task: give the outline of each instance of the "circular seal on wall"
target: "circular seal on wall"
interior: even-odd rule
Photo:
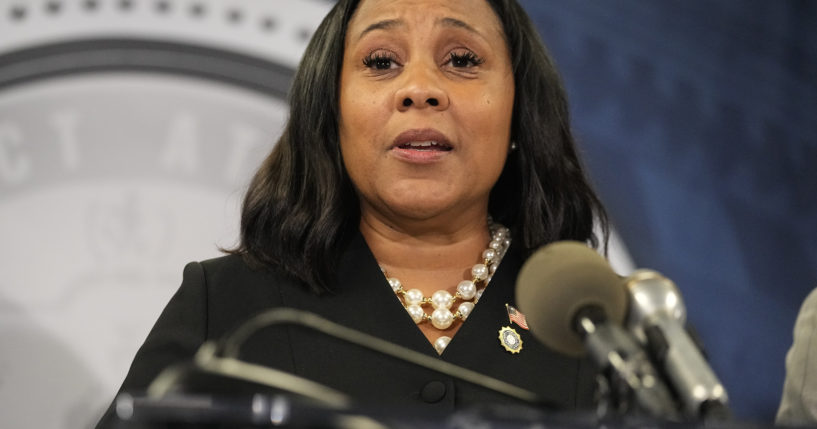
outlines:
[[[75,427],[91,425],[111,400],[135,352],[164,305],[180,283],[182,267],[187,261],[219,256],[218,247],[237,243],[238,211],[243,188],[280,133],[287,116],[286,93],[299,58],[311,34],[331,5],[322,1],[242,0],[231,1],[107,0],[55,0],[39,2],[0,0],[0,237],[0,340],[9,351],[0,357],[0,410],[6,423],[15,427]]]

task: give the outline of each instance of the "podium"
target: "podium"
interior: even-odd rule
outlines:
[[[670,422],[641,417],[599,418],[594,412],[550,412],[522,406],[488,406],[468,408],[447,414],[423,412],[418,409],[394,406],[356,406],[343,410],[333,410],[312,402],[281,393],[275,394],[234,395],[226,396],[183,394],[157,399],[123,393],[117,399],[116,405],[118,417],[111,427],[120,429],[189,428],[350,428],[360,429],[389,428],[411,429],[415,428],[468,429],[474,428],[543,429],[651,429],[666,428],[761,429],[774,427],[768,424],[735,421],[708,423],[686,423]]]

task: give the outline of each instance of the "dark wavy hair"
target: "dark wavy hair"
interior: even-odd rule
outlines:
[[[339,112],[339,83],[347,26],[360,0],[340,0],[321,23],[306,49],[289,93],[290,117],[282,135],[251,181],[242,208],[240,245],[229,252],[243,255],[252,265],[268,267],[307,286],[318,293],[328,290],[333,279],[339,254],[359,228],[359,201],[341,158],[338,130]],[[493,218],[511,229],[515,245],[527,255],[542,245],[559,240],[585,241],[596,247],[607,242],[608,224],[605,210],[589,183],[579,159],[571,133],[565,92],[554,64],[527,15],[515,0],[487,0],[502,23],[511,57],[515,86],[511,136],[518,148],[509,154],[503,170],[490,195],[489,210]],[[601,228],[601,238],[594,231],[594,217]]]

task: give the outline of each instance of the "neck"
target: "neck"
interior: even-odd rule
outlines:
[[[438,220],[411,220],[396,222],[391,218],[387,220],[375,213],[363,210],[361,217],[360,230],[372,252],[380,264],[390,272],[408,272],[420,270],[429,271],[461,271],[469,268],[474,264],[480,262],[480,256],[490,239],[486,211],[470,215],[464,214],[452,222],[442,222]]]

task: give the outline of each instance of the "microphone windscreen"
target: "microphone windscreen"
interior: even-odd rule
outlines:
[[[608,321],[617,324],[623,323],[627,308],[627,293],[620,278],[603,257],[582,243],[573,241],[563,241],[550,244],[536,251],[524,264],[517,279],[516,290],[516,303],[526,318],[527,323],[534,336],[551,348],[567,355],[580,356],[585,352],[582,339],[574,327],[576,315],[582,309],[594,306],[602,310]]]

